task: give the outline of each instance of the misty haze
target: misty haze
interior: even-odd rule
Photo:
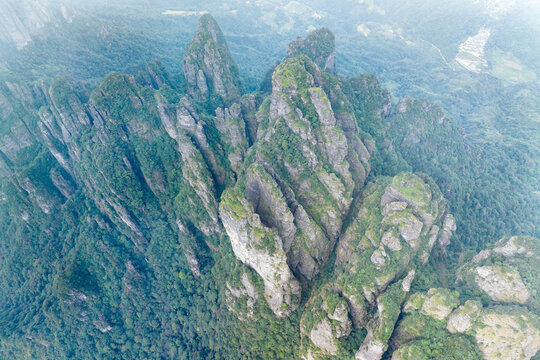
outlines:
[[[341,1],[201,0],[0,0],[0,359],[164,359],[443,360],[540,360],[540,4],[535,0],[345,0]]]

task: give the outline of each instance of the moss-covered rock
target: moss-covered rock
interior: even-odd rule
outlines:
[[[424,302],[420,311],[424,314],[432,317],[438,320],[442,320],[448,317],[448,316],[452,311],[455,308],[459,305],[458,294],[447,289],[441,288],[433,288],[428,291],[426,298]]]
[[[447,326],[447,330],[451,333],[463,333],[471,330],[479,313],[482,308],[482,304],[477,301],[471,300],[467,300],[464,304],[452,312],[448,319]]]
[[[198,100],[209,100],[212,95],[217,96],[226,104],[239,99],[242,92],[243,91],[237,67],[230,55],[225,39],[221,30],[216,22],[211,15],[207,14],[200,17],[198,30],[183,59],[183,70],[187,81],[190,86],[190,94]],[[214,101],[217,106],[220,102]]]
[[[426,360],[453,360],[457,359],[468,360],[481,360],[481,355],[475,344],[469,337],[458,335],[449,335],[439,339],[421,339],[409,342],[393,352],[391,360],[415,360],[419,359]]]
[[[308,354],[313,358],[317,358],[321,356],[337,354],[341,344],[340,339],[346,338],[350,334],[352,327],[352,323],[349,317],[349,305],[331,285],[327,285],[320,290],[317,296],[312,296],[307,304],[301,318],[300,329],[303,336],[309,339],[310,344],[303,347],[303,356],[307,358]]]
[[[499,360],[506,359],[529,360],[537,353],[540,348],[540,323],[537,315],[533,314],[522,308],[502,307],[495,307],[497,308],[486,309],[482,311],[474,326],[475,338],[485,360]]]
[[[472,258],[472,262],[462,267],[459,271],[460,278],[481,294],[485,294],[495,302],[506,303],[514,303],[526,305],[533,311],[540,311],[540,282],[537,275],[533,269],[540,267],[540,256],[539,239],[526,236],[515,236],[510,238],[506,237],[499,240],[492,249],[485,249]]]
[[[405,279],[393,284],[382,294],[377,299],[377,312],[371,319],[366,326],[367,330],[367,334],[362,345],[355,355],[355,360],[376,360],[380,359],[388,347],[388,343],[392,334],[401,311],[401,307],[409,290],[407,283],[411,281],[414,276],[414,271],[411,271]]]
[[[346,296],[363,296],[371,303],[376,295],[414,263],[425,263],[438,237],[442,233],[438,224],[442,224],[444,217],[444,201],[438,189],[415,175],[409,173],[398,175],[392,179],[382,178],[365,188],[355,219],[350,223],[336,249],[336,266],[343,272],[338,279],[345,285],[343,291]]]
[[[305,39],[299,37],[294,41],[290,43],[287,54],[288,56],[293,57],[303,54],[309,56],[311,60],[315,62],[320,68],[331,73],[335,73],[335,64],[334,60],[335,52],[335,39],[333,34],[328,28],[321,28],[311,32]]]

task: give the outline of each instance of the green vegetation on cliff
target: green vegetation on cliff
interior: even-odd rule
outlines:
[[[489,154],[472,146],[438,106],[423,100],[404,99],[393,105],[391,96],[374,76],[336,77],[334,35],[324,27],[292,42],[286,59],[274,67],[261,93],[245,94],[239,73],[218,23],[206,13],[185,55],[180,76],[170,75],[159,60],[137,67],[130,74],[110,73],[90,93],[63,79],[39,82],[2,83],[0,91],[0,357],[47,359],[298,359],[498,359],[490,341],[497,338],[501,353],[517,352],[528,360],[536,353],[540,330],[538,322],[538,239],[530,236],[505,237],[473,258],[473,253],[502,235],[522,230],[533,235],[535,214],[529,214],[524,193],[512,191],[518,173],[499,176],[508,159],[504,156],[492,163],[484,161]],[[506,336],[509,328],[516,328],[516,337]]]

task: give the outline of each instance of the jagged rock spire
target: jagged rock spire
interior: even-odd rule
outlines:
[[[243,91],[240,80],[237,66],[231,57],[228,47],[222,32],[217,23],[211,15],[207,14],[200,18],[198,30],[184,57],[183,66],[185,77],[190,87],[189,91],[192,96],[199,100],[204,100],[213,95],[217,95],[227,104],[238,99]]]

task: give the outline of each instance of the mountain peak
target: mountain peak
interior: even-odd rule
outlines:
[[[224,37],[220,27],[212,15],[208,14],[203,14],[199,20],[197,33],[205,33],[209,35],[216,43],[225,43]]]
[[[205,14],[200,18],[199,23],[198,30],[189,47],[184,57],[183,64],[183,68],[186,79],[190,87],[189,91],[192,96],[198,100],[207,100],[216,94],[225,103],[229,103],[238,99],[242,92],[242,87],[237,67],[230,54],[226,41],[218,24],[211,15]]]
[[[287,53],[289,57],[294,57],[301,54],[307,55],[309,57],[323,70],[331,73],[335,73],[335,64],[334,60],[335,52],[335,38],[333,33],[327,28],[323,27],[315,30],[308,34],[308,35],[304,40],[300,37],[290,43]]]

